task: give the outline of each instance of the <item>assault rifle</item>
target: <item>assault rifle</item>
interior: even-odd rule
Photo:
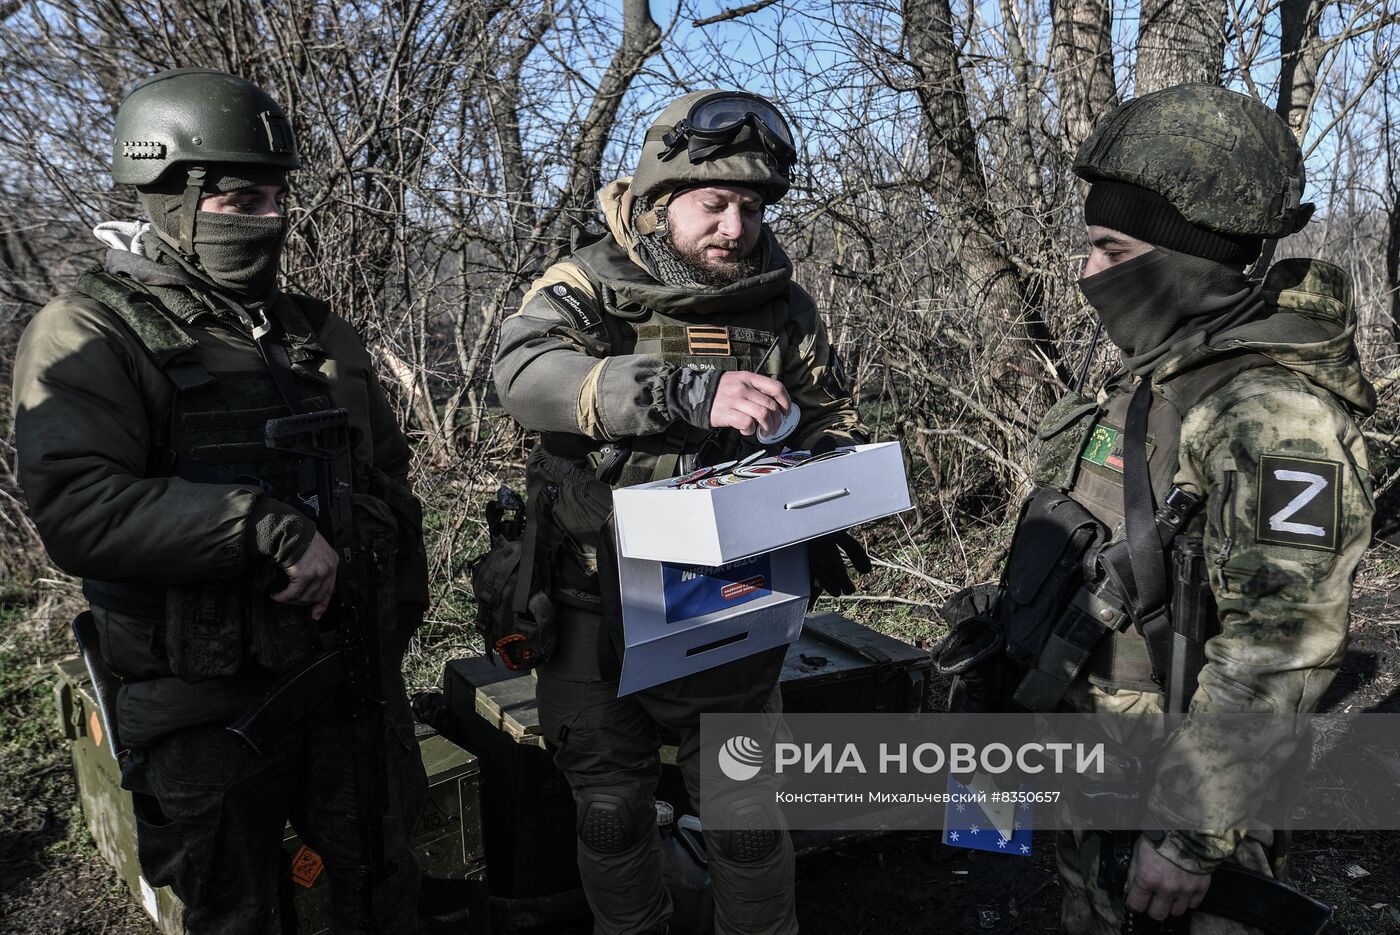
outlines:
[[[339,559],[332,604],[320,623],[322,639],[329,648],[301,670],[283,677],[228,729],[259,754],[289,724],[334,693],[344,726],[354,783],[355,815],[360,851],[356,874],[367,917],[372,920],[373,886],[393,869],[385,862],[383,834],[387,783],[384,743],[384,697],[379,639],[381,625],[373,555],[355,544],[350,455],[351,441],[349,414],[345,409],[330,409],[269,419],[264,430],[267,447],[299,456],[315,468],[315,496],[307,505],[314,512],[318,531],[335,550]]]
[[[1236,864],[1222,863],[1212,872],[1208,891],[1196,910],[1257,928],[1271,935],[1318,935],[1331,919],[1333,911],[1331,907],[1302,893],[1279,880]],[[1102,838],[1098,885],[1105,891],[1121,893],[1126,884],[1129,865],[1139,832],[1096,832]],[[1143,913],[1126,911],[1121,935],[1188,935],[1192,912],[1158,921]]]

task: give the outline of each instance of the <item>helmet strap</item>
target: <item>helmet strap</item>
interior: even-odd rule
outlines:
[[[204,166],[190,166],[187,171],[187,178],[181,207],[180,226],[180,249],[187,259],[195,256],[194,238],[196,219],[207,173]]]
[[[664,236],[667,232],[667,207],[676,192],[674,190],[663,192],[654,199],[650,208],[636,217],[635,230],[640,236],[650,236],[658,234]]]
[[[1263,282],[1270,266],[1278,244],[1278,239],[1270,238],[1263,240],[1260,254],[1244,271],[1244,275],[1253,282]]]

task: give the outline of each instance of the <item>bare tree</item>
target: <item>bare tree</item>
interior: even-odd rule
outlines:
[[[1183,83],[1219,84],[1222,78],[1224,47],[1224,5],[1216,0],[1144,0],[1141,4],[1134,89],[1137,96]]]
[[[1067,151],[1073,153],[1103,115],[1116,106],[1119,100],[1114,78],[1114,60],[1112,46],[1112,8],[1106,0],[1050,0],[1053,23],[1053,63],[1062,134]]]

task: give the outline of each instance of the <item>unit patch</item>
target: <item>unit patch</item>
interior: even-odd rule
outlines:
[[[689,356],[732,356],[729,328],[722,326],[688,326],[686,330]]]
[[[602,325],[602,318],[592,300],[579,290],[572,286],[562,282],[553,284],[540,291],[551,303],[569,319],[578,331],[593,332]]]
[[[1080,456],[1082,460],[1103,469],[1107,473],[1122,475],[1124,468],[1124,435],[1121,429],[1101,421],[1095,425],[1085,444]],[[1146,442],[1147,456],[1150,460],[1154,447],[1150,437]]]
[[[1338,552],[1338,524],[1341,502],[1341,464],[1335,461],[1265,454],[1259,461],[1258,504],[1255,535],[1258,542]]]

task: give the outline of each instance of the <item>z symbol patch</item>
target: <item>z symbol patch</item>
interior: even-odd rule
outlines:
[[[1335,461],[1266,455],[1259,460],[1258,509],[1255,532],[1257,541],[1262,542],[1336,552],[1339,547],[1338,523],[1341,501],[1341,464]]]

